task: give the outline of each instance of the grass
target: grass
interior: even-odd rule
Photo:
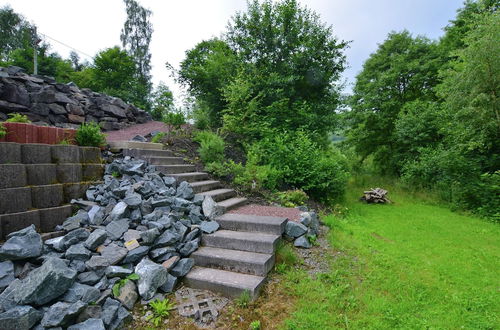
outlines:
[[[283,285],[297,298],[292,314],[283,322],[282,327],[290,329],[330,329],[334,328],[371,329],[491,329],[500,328],[500,227],[496,224],[471,216],[458,214],[436,204],[433,198],[422,193],[412,194],[386,183],[382,186],[390,191],[391,205],[368,205],[357,201],[363,190],[377,185],[363,177],[362,182],[351,182],[344,205],[349,209],[345,217],[328,216],[323,219],[332,228],[328,238],[335,252],[331,256],[331,271],[312,280],[303,270],[291,269],[285,272]]]

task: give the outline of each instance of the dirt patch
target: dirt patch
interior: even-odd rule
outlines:
[[[162,122],[156,121],[150,121],[146,123],[134,125],[121,130],[113,131],[106,132],[106,139],[108,142],[113,141],[128,141],[137,135],[145,136],[153,131],[167,131],[168,127]]]

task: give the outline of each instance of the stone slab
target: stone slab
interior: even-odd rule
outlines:
[[[0,214],[13,213],[21,212],[26,211],[32,208],[31,189],[30,187],[17,187],[15,188],[0,189]]]
[[[10,188],[17,187],[22,187],[27,185],[27,181],[26,166],[23,164],[0,164],[0,189]]]
[[[225,230],[218,230],[217,232],[210,234],[206,234],[202,236],[202,244],[205,246],[253,252],[273,254],[279,241],[281,236],[261,233],[233,231]]]
[[[70,217],[72,213],[72,205],[63,205],[63,206],[41,209],[39,211],[40,224],[40,228],[42,232],[51,232],[58,225],[62,224],[66,218]]]
[[[33,186],[31,189],[31,196],[32,204],[34,208],[46,208],[60,206],[63,202],[63,184],[54,184],[52,185],[47,185]]]
[[[221,216],[220,216],[215,219],[220,225],[222,229],[238,231],[255,232],[270,233],[268,234],[282,235],[285,229],[285,226],[288,220],[286,218],[267,216],[261,216],[227,213]]]

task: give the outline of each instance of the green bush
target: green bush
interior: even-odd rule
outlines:
[[[7,133],[6,127],[2,124],[4,123],[0,123],[0,138],[3,138]]]
[[[80,126],[77,131],[75,137],[76,142],[80,146],[85,146],[100,147],[105,144],[105,136],[102,132],[98,124],[91,122],[88,123],[85,123]]]
[[[215,133],[208,131],[199,131],[194,135],[194,140],[200,144],[200,149],[199,147],[198,152],[202,161],[205,165],[216,162],[221,164],[224,160],[224,155],[225,143],[223,139]]]
[[[344,156],[335,148],[322,149],[314,142],[303,131],[299,131],[292,134],[280,134],[270,138],[264,139],[250,146],[248,153],[259,159],[253,160],[260,165],[268,165],[275,169],[280,174],[280,178],[275,180],[289,187],[298,188],[303,190],[316,199],[324,202],[341,197],[344,192],[348,176],[347,162]]]
[[[154,136],[152,137],[151,142],[154,143],[161,143],[162,138],[168,133],[165,132],[160,132],[158,133]]]
[[[218,177],[225,177],[229,179],[233,179],[243,173],[245,169],[243,165],[239,163],[236,163],[232,160],[225,162],[213,162],[206,165],[205,168],[207,171],[213,174]]]
[[[7,122],[18,123],[31,123],[31,122],[26,115],[24,115],[17,113],[11,113],[7,115],[11,118],[9,118],[5,121]]]
[[[186,119],[183,113],[179,112],[169,112],[164,114],[162,120],[165,124],[173,126],[178,129],[182,125],[186,123]]]
[[[308,196],[305,192],[299,189],[294,189],[296,190],[289,190],[282,192],[277,193],[277,198],[280,204],[285,207],[294,207],[302,205],[304,205],[307,201],[309,197]]]
[[[234,183],[241,186],[243,189],[250,190],[259,190],[263,188],[273,191],[278,188],[281,182],[281,172],[272,166],[267,164],[261,165],[258,164],[259,156],[251,152],[247,152],[247,164],[242,168],[243,170],[235,174]]]

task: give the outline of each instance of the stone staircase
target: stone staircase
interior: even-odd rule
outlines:
[[[209,180],[207,172],[197,172],[195,166],[190,164],[185,163],[184,158],[174,156],[172,152],[167,150],[163,150],[163,145],[158,143],[150,143],[130,141],[122,142],[109,142],[112,151],[122,150],[124,156],[129,156],[146,160],[157,168],[157,170],[165,174],[176,178],[180,181],[186,181],[190,183],[195,193],[206,196],[211,196],[220,206],[224,207],[226,211],[244,204],[247,202],[247,198],[238,197],[233,189],[222,189],[220,181]]]
[[[190,256],[195,260],[195,267],[188,273],[184,279],[185,284],[190,287],[209,290],[234,298],[238,297],[246,291],[252,299],[257,297],[262,286],[265,282],[268,273],[274,265],[276,247],[284,231],[287,219],[285,218],[236,214],[227,213],[215,219],[220,225],[220,229],[214,233],[202,236],[202,246]]]
[[[227,213],[215,219],[221,227],[215,233],[203,235],[201,247],[190,256],[195,260],[195,265],[184,279],[184,283],[189,287],[217,292],[230,297],[238,297],[246,291],[252,299],[257,297],[262,286],[265,282],[268,273],[274,265],[276,248],[284,231],[287,218],[247,215]],[[236,192],[232,189],[221,188],[221,182],[210,180],[206,172],[197,172],[194,165],[186,164],[182,157],[175,157],[169,150],[162,150],[162,144],[134,142],[111,143],[111,150],[122,150],[124,156],[129,156],[147,160],[150,164],[154,164],[159,171],[167,175],[175,177],[180,181],[188,181],[196,194],[212,197],[215,201],[227,211],[246,203],[246,198],[236,196]]]

